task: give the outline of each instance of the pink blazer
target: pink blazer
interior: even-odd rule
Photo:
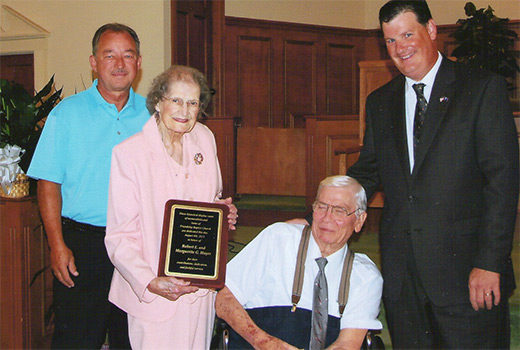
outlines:
[[[140,132],[115,147],[112,154],[107,221],[107,231],[105,241],[108,254],[115,268],[109,295],[109,300],[134,317],[157,321],[169,319],[175,315],[176,305],[181,302],[194,303],[201,297],[212,297],[208,290],[202,289],[195,293],[182,296],[175,303],[150,292],[146,288],[150,281],[157,276],[164,208],[165,202],[169,199],[177,199],[213,202],[221,196],[222,182],[213,133],[204,125],[197,123],[191,132],[183,135],[183,166],[177,164],[167,153],[161,139],[154,116],[153,115]]]

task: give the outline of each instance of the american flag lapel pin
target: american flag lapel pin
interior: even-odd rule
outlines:
[[[448,97],[444,96],[440,98],[440,103],[446,103],[448,101]]]

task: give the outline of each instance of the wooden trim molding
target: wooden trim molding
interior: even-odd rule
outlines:
[[[367,36],[367,30],[329,26],[317,25],[298,23],[257,19],[226,16],[225,21],[225,26],[235,26],[270,29],[277,30],[287,30],[311,33],[318,33],[339,35],[343,35],[363,37]]]

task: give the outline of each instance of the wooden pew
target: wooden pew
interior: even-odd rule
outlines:
[[[238,118],[224,116],[222,117],[209,117],[202,120],[201,122],[207,126],[214,134],[217,147],[217,151],[222,175],[223,185],[223,198],[234,197],[236,192],[235,166],[236,152],[236,126]]]
[[[364,135],[366,112],[365,107],[366,99],[370,93],[383,85],[399,74],[399,72],[391,60],[375,60],[371,61],[361,61],[358,63],[359,67],[360,77],[359,102],[360,130],[359,134],[360,138],[360,142],[362,145]]]
[[[305,196],[308,209],[313,202],[317,186],[324,177],[336,174],[343,174],[357,159],[364,134],[365,104],[367,95],[375,89],[390,80],[397,72],[391,61],[359,61],[360,73],[360,117],[352,115],[291,116],[291,128],[237,128],[236,118],[228,117],[208,117],[204,122],[215,134],[223,179],[225,196],[234,196],[238,193],[251,194]],[[377,193],[369,204],[372,207],[383,207],[383,193]]]
[[[237,131],[237,161],[236,182],[237,205],[240,207],[240,202],[247,195],[298,196],[305,197],[305,130],[301,128],[269,128],[261,127],[249,128],[239,127]],[[239,224],[249,226],[265,226],[274,222],[283,221],[297,217],[302,217],[306,214],[302,209],[288,208],[277,210],[268,209],[261,207],[254,208],[241,207],[239,211]]]
[[[359,136],[359,120],[358,116],[339,115],[325,115],[321,116],[305,116],[306,154],[306,204],[309,209],[315,198],[316,190],[321,180],[330,175],[345,174],[345,170],[356,161],[359,154],[360,147]]]
[[[366,99],[370,93],[388,82],[393,78],[399,74],[399,72],[391,60],[374,60],[372,61],[361,61],[358,63],[360,70],[359,106],[360,112],[359,116],[360,122],[359,126],[360,130],[360,142],[362,145],[364,136],[366,113]],[[368,204],[369,208],[382,208],[384,204],[384,193],[378,190],[372,197]]]
[[[332,116],[326,115],[324,116],[306,116],[306,140],[307,156],[306,165],[307,171],[306,194],[306,204],[309,209],[314,199],[315,193],[320,181],[328,176],[340,174],[345,174],[347,169],[357,161],[361,147],[359,135],[360,129],[360,124],[358,116],[352,116],[342,115]],[[376,192],[367,205],[371,208],[382,208],[384,201],[384,194],[381,192]]]
[[[305,130],[301,128],[273,128],[258,127],[254,128],[237,128],[237,193],[244,194],[285,195],[292,196],[305,196]]]

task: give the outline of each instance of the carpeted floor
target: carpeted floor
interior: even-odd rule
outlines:
[[[366,254],[380,267],[380,255],[378,243],[378,237],[377,232],[364,232],[358,237],[354,237],[350,243],[351,248],[357,252],[361,252]],[[229,260],[237,253],[251,240],[261,231],[262,227],[242,226],[238,226],[236,231],[231,233],[230,237],[229,252]],[[518,288],[510,300],[511,308],[511,328],[512,332],[511,339],[511,349],[520,349],[520,291]],[[517,283],[520,283],[520,247],[520,226],[517,222],[513,251],[513,261],[516,268],[515,273]],[[382,307],[382,311],[379,317],[385,326],[381,334],[381,336],[385,343],[387,349],[391,349],[391,344],[384,317],[384,310]]]
[[[240,195],[235,199],[235,203],[238,209],[274,210],[301,211],[305,211],[306,208],[305,197],[297,196],[281,196],[246,194],[248,195]]]

